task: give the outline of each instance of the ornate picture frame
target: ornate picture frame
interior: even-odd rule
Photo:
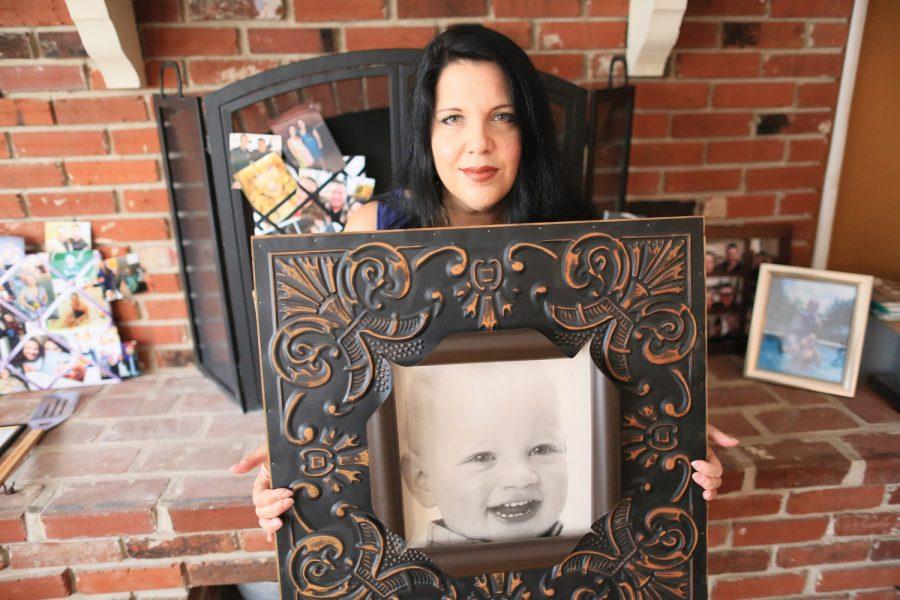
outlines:
[[[705,458],[706,388],[703,219],[680,218],[259,237],[252,239],[262,379],[273,485],[295,491],[295,503],[276,537],[283,599],[494,598],[706,598],[706,506],[699,487],[691,484],[691,460]],[[533,329],[570,358],[588,343],[594,363],[615,384],[620,396],[620,495],[611,511],[596,521],[559,563],[536,567],[527,563],[502,572],[453,577],[441,570],[423,550],[412,549],[374,515],[367,423],[391,392],[391,362],[405,367],[419,364],[445,339],[458,333]]]

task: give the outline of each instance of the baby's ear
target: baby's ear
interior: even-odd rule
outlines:
[[[401,458],[401,476],[407,487],[419,503],[426,508],[433,508],[436,504],[430,485],[430,478],[421,458],[414,452],[406,452]]]

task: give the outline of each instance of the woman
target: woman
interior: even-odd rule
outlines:
[[[418,227],[483,225],[589,219],[595,217],[592,208],[569,182],[556,141],[549,104],[538,74],[525,53],[516,44],[500,33],[475,25],[453,25],[429,44],[418,66],[413,91],[407,155],[400,191],[374,200],[350,216],[344,231],[364,231]],[[258,466],[262,466],[252,491],[259,523],[270,539],[283,524],[279,516],[294,503],[289,489],[271,489],[266,462],[266,450],[263,446],[230,468],[234,474],[246,473]],[[707,461],[694,461],[694,480],[705,489],[703,497],[710,501],[721,484],[722,466],[712,450]],[[735,446],[738,441],[710,427],[711,437],[722,446]]]

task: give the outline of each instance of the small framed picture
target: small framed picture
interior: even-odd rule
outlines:
[[[854,396],[873,282],[871,276],[768,264],[762,264],[760,271],[751,323],[744,376],[843,396]]]

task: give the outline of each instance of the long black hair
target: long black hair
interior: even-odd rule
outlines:
[[[509,38],[498,32],[479,25],[460,24],[450,27],[428,44],[418,65],[414,80],[406,133],[406,156],[398,185],[408,194],[395,200],[411,227],[435,227],[448,225],[448,216],[443,203],[443,185],[437,174],[431,150],[431,134],[433,125],[437,81],[444,68],[452,63],[463,60],[492,62],[501,68],[511,94],[521,141],[521,156],[514,185],[503,200],[508,223],[542,222],[593,219],[596,213],[568,174],[556,137],[554,123],[547,95],[539,75],[525,52]]]

